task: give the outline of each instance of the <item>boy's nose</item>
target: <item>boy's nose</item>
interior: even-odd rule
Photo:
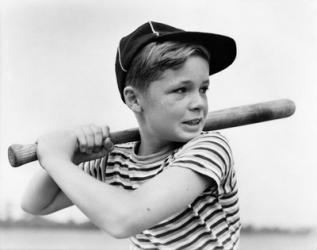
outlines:
[[[192,95],[190,100],[189,107],[192,110],[200,110],[204,109],[205,105],[206,107],[207,102],[206,97],[202,95],[200,94],[202,93],[197,93],[196,95],[196,93]]]

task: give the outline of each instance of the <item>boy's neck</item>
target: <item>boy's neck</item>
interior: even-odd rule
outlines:
[[[141,114],[137,114],[135,113],[139,126],[140,138],[140,142],[137,148],[136,149],[135,154],[139,155],[140,156],[144,156],[153,154],[161,152],[167,152],[176,148],[180,146],[182,143],[165,140],[160,139],[162,138],[157,138],[153,133],[149,132],[145,125],[144,118]]]
[[[141,139],[138,149],[137,147],[137,152],[134,152],[138,155],[142,156],[149,155],[164,151],[164,152],[167,151],[174,149],[180,144],[176,142],[168,142],[162,143],[164,142],[158,143],[150,143],[145,140],[142,140],[142,136],[141,135]]]

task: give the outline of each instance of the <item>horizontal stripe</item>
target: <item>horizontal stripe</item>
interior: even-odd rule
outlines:
[[[229,236],[224,240],[222,242],[223,245],[226,245],[227,244],[230,249],[233,249],[239,241],[239,237],[236,237],[237,233],[238,233],[239,229],[237,229],[230,233],[230,236]]]
[[[232,203],[226,204],[223,205],[224,208],[229,208],[235,206],[233,205],[237,205],[238,201],[238,199],[235,199]]]
[[[201,159],[210,163],[214,165],[218,168],[221,173],[221,177],[222,176],[224,175],[224,171],[222,167],[217,162],[210,158],[206,157],[202,155],[194,154],[193,156]],[[224,167],[225,170],[225,165],[223,165]]]
[[[179,165],[183,167],[188,167],[188,165],[192,165],[198,167],[198,169],[204,170],[204,172],[206,172],[206,168],[201,163],[191,160],[178,160],[175,164],[176,166]],[[222,179],[221,178],[220,174],[215,172],[216,171],[212,171],[213,174],[217,177],[215,181],[218,182],[218,181]],[[192,168],[191,166],[190,168]],[[183,164],[185,165],[182,165]]]
[[[108,183],[111,185],[124,187],[123,188],[128,190],[132,190],[136,189],[132,186],[126,185],[120,182],[116,181]]]
[[[140,245],[138,241],[138,243],[134,241],[129,241],[131,242],[137,247],[140,249],[149,250],[158,250],[160,249],[156,247],[152,247],[150,246],[151,247],[146,247],[141,244]]]
[[[190,235],[194,233],[194,232],[201,231],[200,228],[204,226],[200,224],[199,223],[196,227],[192,228],[189,230],[184,232],[184,230],[182,230],[182,235],[177,238],[171,240],[165,243],[164,245],[169,245],[176,242],[181,242]],[[208,232],[203,232],[206,233]]]
[[[203,206],[198,210],[198,214],[203,214],[205,210],[206,211],[209,211],[210,213],[210,208],[213,207],[215,206],[213,205],[215,205],[217,201],[215,200],[210,201],[212,202],[205,203],[207,202],[203,203]]]
[[[229,165],[230,166],[232,165],[231,156],[232,155],[230,149],[229,147],[229,149],[225,147],[225,146],[220,143],[214,142],[211,143],[210,141],[209,144],[217,145],[217,146],[223,150],[228,158],[229,162],[230,163],[225,164],[225,166]],[[219,151],[218,152],[219,154]]]
[[[227,216],[229,217],[236,218],[234,217],[238,216],[239,212],[239,207],[235,207],[237,208],[231,211],[232,212],[227,212]]]
[[[224,157],[225,155],[229,162],[224,164],[226,166],[231,166],[232,164],[232,153],[230,148],[228,144],[226,144],[224,145],[218,142],[214,141],[204,141],[196,144],[198,144],[199,145],[195,145],[191,150],[195,151],[196,150],[200,151],[202,150],[212,152],[212,153],[217,152],[216,155],[219,155],[220,153],[220,157],[224,159]],[[220,152],[223,152],[224,154],[223,156]],[[182,153],[180,150],[180,154]]]
[[[184,216],[190,209],[191,208],[186,208],[185,210],[178,214],[174,216],[170,219],[167,220],[162,223],[157,224],[157,225],[150,228],[150,230],[155,230],[161,227],[164,227],[171,223],[175,223],[175,222],[183,217],[184,217]]]
[[[213,143],[218,145],[222,147],[226,151],[228,155],[232,155],[232,152],[228,142],[223,136],[218,135],[214,134],[211,134],[204,137],[197,137],[197,140],[196,138],[195,143],[196,145],[202,142],[204,143],[211,144]],[[220,141],[215,141],[214,139],[218,139]]]
[[[116,160],[112,161],[108,161],[107,166],[107,167],[111,167],[115,166],[116,168],[125,169],[127,171],[145,172],[148,172],[163,168],[162,167],[161,164],[156,165],[152,167],[143,168],[141,167],[134,167],[125,163],[121,163],[120,161]]]
[[[132,163],[136,163],[132,158],[119,151],[112,151],[110,155],[112,156],[110,157],[115,159],[117,158],[127,160]]]
[[[196,244],[197,241],[204,236],[208,236],[211,235],[206,232],[203,233],[197,236],[188,243],[180,246],[181,247],[175,248],[178,250],[182,250],[186,248],[195,244]],[[218,241],[214,239],[210,239],[209,241],[213,243],[215,243]]]
[[[118,171],[115,171],[110,173],[106,173],[106,178],[113,178],[115,176],[119,176],[123,181],[124,179],[134,182],[132,181],[138,182],[142,182],[146,180],[151,179],[158,174],[164,170],[160,169],[156,174],[149,175],[144,177],[132,177],[126,174],[123,174]]]
[[[212,149],[209,147],[202,146],[200,147],[195,147],[195,150],[201,151],[205,151],[210,152],[214,154],[219,157],[219,158],[222,162],[224,166],[229,165],[229,163],[227,163],[225,159],[222,154],[221,154],[216,150]]]
[[[237,197],[238,190],[234,190],[233,192],[223,194],[221,197],[221,199],[230,199],[234,197]]]
[[[201,250],[205,249],[207,250],[208,248],[208,250],[212,249],[210,247],[210,243],[213,243],[213,241],[209,239],[210,240],[207,240],[202,246],[198,246],[200,247],[196,249],[199,250],[197,249]],[[219,250],[224,248],[222,247],[217,246],[213,247],[213,250]]]
[[[233,167],[233,162],[231,149],[225,137],[218,133],[212,132],[206,132],[185,144],[180,148],[176,149],[168,155],[155,155],[154,158],[148,158],[136,157],[132,151],[134,148],[134,144],[115,146],[115,150],[109,154],[108,160],[105,172],[107,183],[130,190],[137,189],[139,186],[148,181],[169,167],[183,167],[191,169],[201,174],[212,178],[217,184],[212,184],[187,207],[148,229],[131,238],[131,244],[137,249],[151,249],[190,250],[198,249],[202,250],[221,249],[234,249],[239,239],[239,234],[241,226],[239,215],[238,196],[236,176]],[[101,161],[94,163],[101,164]]]
[[[194,217],[190,217],[187,221],[185,221],[177,227],[169,230],[167,230],[163,233],[161,233],[154,236],[160,238],[165,236],[168,235],[172,234],[183,229],[184,228],[185,228],[189,225],[196,220],[198,219]]]

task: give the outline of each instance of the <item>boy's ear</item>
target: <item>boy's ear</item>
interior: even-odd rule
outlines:
[[[138,90],[131,86],[126,86],[123,91],[124,96],[126,105],[133,111],[136,112],[141,112],[142,110],[139,99],[140,94]]]

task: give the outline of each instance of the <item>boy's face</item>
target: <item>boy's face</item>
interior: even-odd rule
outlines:
[[[198,56],[190,56],[181,68],[175,70],[171,69],[166,70],[160,79],[152,82],[146,91],[140,98],[140,104],[142,108],[142,128],[146,137],[156,140],[161,140],[167,142],[185,142],[199,135],[204,127],[206,116],[208,112],[208,105],[206,93],[209,86],[209,66],[206,60]]]

